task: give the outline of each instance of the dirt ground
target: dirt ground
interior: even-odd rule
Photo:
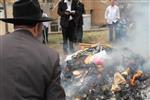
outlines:
[[[108,43],[108,36],[107,32],[108,34],[107,30],[97,30],[99,31],[84,32],[83,37],[83,43],[94,44],[99,42],[103,44],[106,43]],[[49,35],[49,39],[48,46],[51,48],[55,49],[60,55],[61,56],[63,56],[63,47],[62,34],[61,33],[57,34],[58,33],[54,34],[51,34]]]

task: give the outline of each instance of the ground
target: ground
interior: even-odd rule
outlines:
[[[85,32],[84,31],[83,41],[84,43],[88,43],[93,44],[100,42],[100,43],[105,44],[105,43],[108,44],[108,36],[109,38],[108,33],[108,31],[106,30],[98,30],[100,31]],[[49,37],[49,41],[48,45],[49,47],[54,49],[59,52],[60,56],[60,58],[61,62],[59,63],[62,63],[64,59],[62,43],[63,43],[62,38],[62,34],[60,33],[58,34],[50,34]],[[150,91],[149,93],[150,88],[149,87],[147,88],[141,92],[145,92],[147,95],[146,99],[143,100],[149,100],[150,96]]]
[[[84,32],[83,39],[83,43],[88,43],[92,44],[100,42],[101,43],[108,43],[108,34],[106,33],[108,33],[106,29],[102,30],[100,30],[94,31],[90,32],[92,31],[88,32]],[[62,45],[63,41],[62,39],[62,35],[60,32],[59,34],[55,33],[54,34],[50,34],[49,36],[49,40],[48,45],[49,47],[54,49],[58,52],[59,52],[60,55],[63,55],[63,49]]]

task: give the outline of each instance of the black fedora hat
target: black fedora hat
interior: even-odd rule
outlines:
[[[39,0],[17,0],[13,5],[13,18],[0,18],[0,20],[1,20],[8,23],[19,24],[28,24],[32,23],[41,22],[52,21],[53,19],[46,17],[42,17],[42,13],[43,14],[41,7],[40,9],[40,5],[38,1]]]

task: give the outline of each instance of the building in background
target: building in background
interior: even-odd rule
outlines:
[[[5,0],[6,4],[6,9],[7,7],[6,11],[7,9],[6,15],[7,13],[7,17],[12,17],[12,3],[16,0]],[[4,0],[0,0],[0,18],[4,18],[5,17],[4,12]],[[5,23],[1,21],[0,22],[0,35],[2,35],[6,33],[5,30]],[[8,30],[9,32],[13,31],[13,25],[12,24],[8,24]]]
[[[105,10],[105,8],[106,8],[108,4],[108,0],[81,0],[84,4],[85,5],[86,15],[83,15],[84,19],[84,22],[87,28],[90,28],[90,26],[101,26],[105,24],[104,14]],[[57,7],[59,0],[51,0],[51,4],[52,2],[50,9],[50,14],[52,17],[57,19],[59,23],[59,16],[57,14],[57,8],[59,7]],[[56,21],[55,24],[57,23]]]
[[[84,15],[85,28],[90,29],[92,25],[93,26],[100,26],[104,24],[105,24],[104,16],[104,12],[106,7],[108,3],[106,2],[109,0],[81,0],[84,4],[85,5],[86,15]],[[39,0],[39,1],[41,5],[41,7],[44,11],[44,12],[48,14],[48,16],[49,16],[55,19],[51,24],[49,29],[51,29],[48,31],[58,31],[60,28],[59,23],[58,25],[59,21],[59,16],[57,14],[58,2],[61,0]],[[12,5],[15,0],[6,0],[7,12],[7,16],[10,17],[12,16]],[[3,22],[0,22],[0,33],[5,33],[5,26]],[[0,9],[0,18],[4,17],[4,10],[2,9]],[[13,27],[10,23],[8,26],[8,30],[9,32],[13,31]],[[0,0],[0,5],[3,5],[3,0]]]
[[[100,26],[104,24],[105,24],[104,15],[105,8],[107,7],[108,3],[109,0],[80,0],[84,3],[87,16],[85,14],[85,20],[90,20],[88,24],[88,26]],[[43,8],[44,12],[46,12],[48,15],[49,16],[56,19],[51,24],[52,29],[49,31],[58,31],[59,27],[58,22],[59,24],[59,16],[57,14],[57,8],[59,0],[39,0],[40,3],[42,8]],[[127,13],[122,12],[124,11],[123,7],[125,3],[126,4],[130,3],[129,4],[128,6],[125,5],[125,7],[129,7],[130,10],[127,10],[128,15],[133,9],[133,7],[137,1],[135,0],[118,0],[119,2],[119,6],[123,11],[119,11],[121,12],[121,16],[122,15]],[[7,16],[10,17],[12,16],[12,3],[16,0],[5,0],[6,1],[7,9]],[[4,16],[3,2],[4,0],[0,0],[0,18],[3,18]],[[1,36],[4,32],[5,34],[5,25],[1,20],[0,23],[0,34]],[[9,32],[13,31],[13,25],[9,24],[8,26],[9,28]],[[150,35],[146,34],[145,37],[149,39],[144,39],[149,41]],[[149,0],[139,0],[138,2],[142,3],[142,1],[145,2]],[[150,51],[150,44],[149,43],[146,45],[149,49],[148,51]],[[149,23],[148,21],[147,25],[144,24],[143,26],[149,26],[150,21]],[[149,11],[148,9],[143,12],[147,11],[147,14],[149,14],[150,10]],[[149,28],[146,27],[147,29],[144,30],[148,30],[147,34],[149,31]],[[149,54],[148,53],[150,59],[150,52]],[[132,13],[131,14],[131,16],[133,16]],[[143,20],[139,20],[142,21],[143,23]],[[140,16],[139,16],[140,18],[142,17]],[[150,7],[149,5],[148,7]],[[141,23],[140,25],[142,25]],[[142,31],[141,33],[143,33]]]

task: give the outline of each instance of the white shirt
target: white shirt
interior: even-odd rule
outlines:
[[[43,22],[43,24],[45,27],[49,27],[49,22],[47,21],[48,22]],[[48,17],[49,16],[45,13],[44,12],[42,16],[44,17]]]
[[[113,6],[110,5],[106,8],[105,13],[105,19],[106,19],[108,24],[112,24],[114,22],[115,24],[118,20],[119,18],[120,20],[120,14],[119,7],[115,5]]]
[[[68,1],[69,0],[64,0],[64,1],[67,5],[67,9],[66,10],[71,12],[71,10],[72,0]],[[74,18],[71,16],[70,15],[69,20],[72,20]]]
[[[71,11],[72,0],[68,1],[69,0],[64,0],[64,1],[67,5],[67,11]]]

